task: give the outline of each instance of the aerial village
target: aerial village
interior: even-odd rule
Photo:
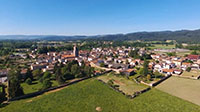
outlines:
[[[34,61],[30,63],[29,61],[28,63],[32,71],[37,70],[35,69],[40,69],[44,72],[49,71],[49,72],[53,72],[54,67],[56,63],[60,63],[65,64],[70,61],[75,60],[77,60],[80,66],[83,61],[88,65],[105,70],[111,70],[116,72],[117,73],[123,73],[129,76],[135,75],[137,71],[136,67],[139,67],[144,64],[144,60],[134,58],[129,56],[130,51],[134,51],[136,49],[131,47],[127,48],[123,47],[122,48],[118,47],[116,49],[112,48],[94,48],[90,51],[85,50],[85,51],[81,50],[79,51],[76,46],[74,46],[73,51],[51,52],[46,53],[48,54],[37,54],[34,52],[38,49],[33,50],[29,55]],[[148,69],[152,70],[153,72],[157,71],[162,74],[167,75],[181,76],[183,72],[184,71],[189,70],[187,71],[194,70],[198,70],[200,66],[200,55],[188,55],[187,57],[169,56],[165,55],[167,54],[158,54],[154,53],[154,51],[145,50],[144,48],[140,48],[138,51],[138,55],[142,56],[145,54],[150,54],[151,58],[148,64]],[[2,69],[4,70],[0,70],[0,76],[1,74],[0,82],[3,83],[7,81],[7,76],[9,69]],[[187,76],[190,78],[198,79],[199,75],[198,74],[195,76]],[[26,74],[27,69],[22,69],[20,74]],[[22,58],[26,58],[26,56],[22,55],[17,55]],[[98,72],[100,71],[95,71]]]

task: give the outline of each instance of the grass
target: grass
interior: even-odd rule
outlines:
[[[194,103],[198,105],[200,105],[200,80],[195,80],[183,78],[175,77],[170,77],[170,78],[160,84],[155,88],[159,88],[157,89],[161,90],[170,94],[181,98],[189,101]]]
[[[190,53],[190,51],[186,52],[176,52],[177,57],[178,56],[183,56],[191,54]]]
[[[167,45],[157,44],[153,44],[155,45],[149,48],[154,49],[170,49],[175,48],[175,45]]]
[[[156,89],[153,89],[139,96],[134,99],[128,99],[123,95],[113,90],[107,86],[98,81],[94,79],[91,79],[72,85],[62,90],[53,93],[45,94],[41,96],[30,99],[23,100],[12,102],[8,105],[0,109],[1,112],[57,112],[96,112],[96,107],[100,107],[103,112],[162,112],[181,112],[196,112],[200,111],[200,107],[196,105],[176,97],[160,91]]]
[[[109,80],[114,80],[113,83],[114,81],[114,85],[119,85],[119,89],[128,95],[133,95],[135,92],[143,90],[149,86],[146,86],[142,84],[138,84],[132,80],[127,79],[123,77],[113,75],[113,73],[108,73],[108,74],[100,76],[97,78],[107,83]]]
[[[184,71],[182,74],[182,76],[189,77],[196,77],[200,75],[200,71],[198,70],[191,70],[190,72]]]
[[[33,81],[32,83],[34,84],[29,85],[26,83],[25,82],[21,84],[21,85],[23,89],[25,94],[31,93],[39,91],[42,87],[42,84],[38,81]],[[53,80],[50,82],[52,82],[52,86],[58,86],[58,85],[57,81]]]

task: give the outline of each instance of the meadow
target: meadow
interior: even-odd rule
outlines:
[[[124,93],[128,95],[132,95],[136,92],[141,91],[147,88],[148,86],[141,84],[137,84],[135,81],[127,79],[125,77],[113,75],[113,73],[109,73],[98,77],[98,79],[99,79],[105,82],[106,84],[109,80],[113,80],[114,85],[118,85],[119,86],[119,90],[123,91]]]
[[[183,78],[175,77],[171,76],[173,77],[171,77],[157,86],[156,88],[162,91],[178,97],[183,99],[189,101],[198,105],[200,105],[200,80],[195,80]]]
[[[175,45],[167,45],[157,44],[153,44],[155,45],[149,48],[154,49],[171,49],[175,48]]]
[[[39,91],[42,87],[42,83],[41,83],[38,81],[33,81],[31,85],[29,85],[26,83],[25,82],[21,84],[22,87],[25,94],[31,93]],[[52,82],[52,86],[58,86],[58,82],[54,80],[50,81]]]
[[[164,112],[180,112],[180,110],[183,112],[196,112],[200,111],[200,107],[196,105],[176,97],[163,92],[156,89],[153,89],[139,96],[134,99],[128,99],[123,95],[113,90],[106,85],[102,84],[102,83],[95,79],[90,79],[81,82],[77,84],[72,85],[61,90],[43,94],[43,95],[36,97],[28,99],[11,102],[11,103],[2,108],[0,108],[0,112],[57,112],[95,112],[98,108],[98,111],[107,112]]]
[[[184,71],[181,75],[185,77],[198,77],[200,72],[199,70],[191,70],[190,72]]]

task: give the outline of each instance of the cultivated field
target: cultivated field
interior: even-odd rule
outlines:
[[[114,84],[114,85],[118,85],[119,86],[119,90],[123,91],[125,94],[129,95],[133,95],[135,92],[140,91],[141,91],[147,88],[148,86],[142,84],[138,84],[135,82],[131,80],[129,80],[123,77],[113,75],[112,73],[108,73],[108,74],[103,75],[97,78],[105,82],[106,84],[109,80],[113,80]]]
[[[200,80],[195,80],[183,78],[175,77],[170,77],[170,78],[160,84],[155,88],[159,88],[157,89],[161,90],[170,94],[181,98],[189,101],[198,105],[200,105]]]
[[[134,99],[128,99],[123,95],[113,90],[95,79],[91,79],[72,85],[66,88],[56,92],[53,92],[39,96],[34,98],[23,100],[12,102],[8,105],[2,108],[0,108],[0,112],[97,112],[96,110],[104,112],[181,112],[196,112],[200,112],[200,107],[196,105],[176,97],[160,91],[156,89],[153,89],[139,96]]]

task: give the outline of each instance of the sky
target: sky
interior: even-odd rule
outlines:
[[[13,35],[17,34],[34,35],[94,35],[109,34],[128,33],[142,31],[153,31],[176,30],[189,29],[191,30],[196,29],[200,29],[200,0],[0,0],[0,35]]]

